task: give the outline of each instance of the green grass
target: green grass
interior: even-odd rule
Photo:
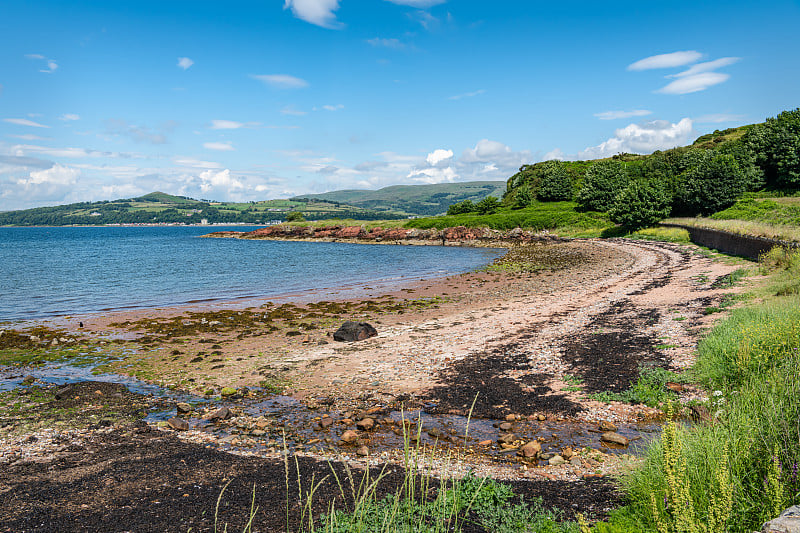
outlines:
[[[645,465],[622,479],[629,504],[611,518],[610,528],[619,520],[634,518],[642,523],[640,531],[676,532],[680,531],[748,533],[760,529],[763,522],[775,517],[788,506],[800,503],[800,423],[800,317],[800,297],[796,294],[780,295],[787,282],[800,279],[800,253],[777,250],[767,255],[762,262],[762,269],[769,274],[768,282],[758,291],[763,299],[758,303],[734,310],[701,341],[693,374],[710,391],[708,404],[715,422],[696,426],[667,425],[663,436],[648,448]],[[604,531],[600,525],[594,531]]]
[[[605,402],[616,401],[634,404],[644,404],[651,407],[661,407],[675,401],[677,397],[675,393],[666,387],[666,382],[687,383],[691,380],[685,375],[657,367],[643,367],[635,383],[632,383],[629,389],[621,393],[606,391],[589,395],[592,399]],[[662,345],[666,347],[670,345]]]

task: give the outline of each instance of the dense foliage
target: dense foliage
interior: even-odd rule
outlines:
[[[576,200],[580,208],[587,211],[607,211],[613,206],[616,196],[627,187],[629,179],[625,165],[617,160],[598,161],[587,169],[583,186],[577,196]]]
[[[670,199],[662,184],[654,180],[632,181],[616,198],[608,213],[612,221],[628,229],[634,230],[652,226],[668,216],[670,212]]]
[[[539,190],[536,196],[539,201],[561,201],[570,200],[572,196],[572,180],[564,164],[559,161],[553,160],[545,162],[542,166],[542,173]]]

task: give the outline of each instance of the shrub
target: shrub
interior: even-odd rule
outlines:
[[[498,199],[492,196],[488,196],[476,204],[475,205],[476,211],[482,215],[492,214],[496,212],[499,208],[501,204]]]
[[[624,164],[614,160],[598,162],[587,168],[583,185],[577,196],[577,202],[581,210],[608,211],[612,206],[616,197],[628,185],[628,175]]]
[[[743,173],[732,155],[709,152],[697,166],[688,169],[681,177],[683,189],[677,200],[678,210],[690,214],[710,214],[732,206],[740,195],[745,191],[747,183],[747,176]]]
[[[572,182],[564,164],[559,161],[554,160],[545,162],[542,166],[540,183],[537,195],[538,200],[543,201],[559,201],[570,200],[572,195]]]
[[[653,226],[668,216],[670,212],[670,206],[671,200],[665,190],[656,181],[634,181],[616,197],[614,204],[609,211],[609,216],[612,221],[632,230]]]
[[[306,220],[302,212],[294,211],[287,213],[286,220],[286,222],[305,222]]]
[[[456,215],[470,213],[477,211],[475,204],[470,200],[464,200],[462,202],[450,205],[447,211],[447,215]]]

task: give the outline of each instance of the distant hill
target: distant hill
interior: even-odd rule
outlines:
[[[264,225],[274,221],[284,221],[290,212],[301,212],[306,219],[328,219],[333,218],[366,220],[406,218],[408,215],[387,211],[378,211],[346,204],[313,199],[303,200],[274,200],[241,203],[200,200],[158,192],[154,192],[140,197],[108,201],[74,203],[66,205],[5,212],[0,212],[0,226],[27,226],[38,225],[49,226],[127,224],[170,224],[237,223]]]
[[[450,205],[466,200],[479,201],[487,196],[502,197],[506,189],[506,183],[502,181],[476,181],[468,182],[421,185],[400,185],[387,187],[376,190],[343,190],[324,193],[299,196],[291,200],[310,199],[341,203],[377,211],[385,211],[417,216],[429,216],[445,213]]]

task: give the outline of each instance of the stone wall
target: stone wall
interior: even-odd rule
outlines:
[[[724,253],[746,257],[755,260],[762,254],[768,251],[775,246],[783,246],[796,248],[800,247],[800,243],[791,242],[774,239],[738,234],[721,230],[688,226],[676,224],[661,224],[662,226],[686,229],[693,243],[718,250]]]

